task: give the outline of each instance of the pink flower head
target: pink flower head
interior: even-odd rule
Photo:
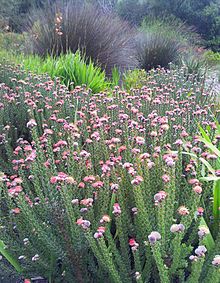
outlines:
[[[212,262],[212,266],[213,265],[217,267],[219,267],[220,265],[220,255],[216,255],[213,260]]]
[[[136,176],[135,179],[134,178],[131,182],[131,184],[136,186],[140,184],[142,181],[143,183],[143,177],[139,176]]]
[[[189,209],[188,208],[184,206],[180,206],[178,209],[178,213],[182,216],[188,215],[189,213]]]
[[[158,193],[154,195],[155,206],[156,205],[157,205],[162,202],[166,198],[167,194],[165,191],[159,191]]]
[[[202,187],[198,185],[195,185],[197,186],[193,187],[193,191],[197,194],[198,194],[198,195],[202,193]]]
[[[163,182],[166,183],[170,182],[170,177],[166,174],[165,173],[162,177]]]
[[[152,231],[148,237],[148,239],[151,245],[153,245],[158,241],[162,238],[161,237],[160,233],[156,231]]]
[[[145,139],[142,137],[136,137],[136,141],[137,145],[144,145],[145,143]]]
[[[91,183],[95,181],[95,177],[91,175],[89,176],[84,177],[83,181],[86,182]]]
[[[37,126],[37,124],[35,120],[33,119],[31,119],[27,124],[28,129],[29,128],[32,128],[36,126]]]
[[[206,252],[207,252],[207,251],[206,247],[202,245],[203,246],[200,246],[195,250],[195,254],[199,257],[204,257]]]
[[[116,202],[113,206],[113,212],[112,212],[115,216],[119,216],[121,213],[121,209],[119,204],[117,203]]]
[[[129,240],[129,245],[133,251],[136,251],[138,249],[139,245],[135,240],[136,239],[132,238],[130,239]]]
[[[185,226],[182,224],[173,224],[170,229],[171,232],[174,233],[179,232],[183,232],[185,230]]]
[[[21,186],[17,186],[10,188],[8,191],[9,195],[12,196],[18,196],[19,193],[23,191],[21,190],[23,190]]]
[[[196,211],[197,216],[203,216],[204,210],[202,207],[198,207],[200,208],[197,208],[197,213]]]
[[[92,184],[93,189],[94,188],[98,188],[98,189],[103,187],[104,185],[104,183],[102,181],[98,181]]]

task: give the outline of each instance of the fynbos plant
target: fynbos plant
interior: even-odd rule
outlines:
[[[212,246],[207,244],[207,237],[212,236],[209,227],[212,213],[208,208],[212,194],[209,183],[200,181],[202,162],[197,164],[190,154],[181,154],[185,152],[193,153],[199,161],[203,153],[203,146],[197,135],[197,121],[215,127],[209,116],[209,112],[214,106],[210,101],[209,96],[198,83],[186,82],[181,71],[157,69],[149,73],[147,85],[140,89],[135,89],[128,93],[116,87],[109,97],[104,93],[93,95],[80,86],[70,92],[57,81],[32,81],[25,84],[15,80],[17,94],[13,96],[13,101],[22,100],[27,110],[28,121],[25,126],[30,135],[29,139],[19,138],[11,151],[11,172],[1,174],[1,203],[0,238],[19,261],[24,276],[41,275],[53,282],[168,282],[219,282],[220,250],[219,232],[212,238]],[[14,93],[3,84],[0,111],[2,131],[5,136],[2,146],[8,155],[10,148],[6,142],[8,128],[3,118],[10,100],[7,93]],[[26,93],[27,87],[33,91]],[[202,216],[207,220],[205,225]]]

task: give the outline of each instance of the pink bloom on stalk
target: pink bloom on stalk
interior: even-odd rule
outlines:
[[[119,146],[118,152],[120,153],[126,150],[127,149],[126,146],[121,146],[120,148]]]
[[[115,193],[118,191],[119,187],[119,185],[117,184],[112,184],[114,183],[110,184],[110,189]]]
[[[198,185],[199,184],[199,180],[197,179],[190,179],[188,182],[189,184],[194,185]]]
[[[93,189],[94,188],[100,188],[104,186],[104,183],[102,181],[98,181],[92,184]]]
[[[20,208],[14,208],[13,210],[12,208],[12,213],[17,214],[21,213],[20,212]]]
[[[67,146],[67,142],[63,140],[58,141],[55,145],[54,143],[53,147],[55,148],[63,146]]]
[[[84,199],[79,202],[81,203],[79,204],[84,205],[88,207],[91,207],[93,205],[93,201],[95,201],[91,198],[86,198],[88,199]]]
[[[144,145],[145,143],[145,139],[142,137],[138,137],[140,136],[136,137],[136,143],[139,145]]]
[[[89,176],[84,177],[83,181],[86,182],[93,183],[91,182],[95,181],[95,177],[91,175]]]
[[[102,170],[103,174],[105,174],[111,171],[110,167],[106,164],[103,164],[102,166]]]
[[[170,182],[170,177],[166,174],[165,173],[162,177],[163,182],[166,183]]]
[[[201,194],[202,192],[202,187],[198,185],[196,185],[193,189],[193,191],[197,194]]]
[[[151,245],[154,245],[157,241],[161,240],[161,236],[159,232],[155,231],[152,231],[148,237],[148,239]]]
[[[79,155],[84,158],[86,158],[86,159],[90,157],[92,155],[90,153],[84,150],[82,150]]]
[[[136,148],[134,148],[130,151],[134,154],[139,154],[140,153],[140,149]]]
[[[183,232],[185,230],[185,226],[182,224],[173,224],[170,229],[170,230],[172,233],[176,233]]]
[[[152,167],[155,166],[155,163],[151,161],[150,160],[147,164],[148,169],[154,168]]]
[[[145,153],[141,154],[139,158],[142,160],[149,159],[150,158],[150,154],[148,153]]]
[[[10,188],[8,191],[9,195],[12,196],[17,196],[21,191],[22,193],[22,189],[23,190],[21,186],[17,186]]]
[[[198,207],[200,208],[197,208],[197,213],[196,211],[197,216],[203,216],[204,210],[202,207]]]
[[[53,130],[49,129],[45,129],[44,132],[45,135],[52,135],[53,134]]]
[[[78,218],[77,222],[79,223],[76,224],[80,225],[84,230],[87,230],[90,226],[91,225],[90,221],[86,220],[83,220],[82,218],[79,220]],[[78,222],[78,221],[78,220],[80,221]]]
[[[115,216],[119,216],[121,213],[121,209],[119,204],[117,203],[116,202],[113,206],[113,212],[112,212]]]
[[[108,223],[112,220],[111,219],[109,215],[103,215],[103,216],[100,221],[100,223]]]
[[[101,140],[100,139],[100,135],[99,132],[94,132],[91,136],[91,138],[96,140],[97,141]]]
[[[29,128],[34,128],[32,127],[37,126],[37,124],[35,120],[33,119],[31,119],[27,124],[28,129]]]
[[[57,181],[57,176],[52,176],[50,180],[50,182],[51,184],[55,184]]]
[[[129,240],[129,244],[132,250],[135,251],[138,249],[139,245],[135,240],[136,239],[132,238]]]
[[[134,178],[131,182],[132,185],[139,185],[142,181],[143,183],[144,178],[143,180],[143,177],[139,176],[136,176],[135,179]]]
[[[133,166],[133,164],[128,162],[127,162],[123,164],[123,168],[127,169]]]
[[[182,216],[188,215],[189,213],[189,209],[188,208],[184,206],[180,206],[178,209],[178,213]]]
[[[82,182],[80,182],[78,186],[80,188],[85,188],[85,184]]]
[[[163,201],[167,197],[167,193],[164,191],[160,191],[154,195],[155,206],[156,205],[157,205]]]
[[[99,227],[98,227],[97,231],[101,233],[104,233],[106,231],[106,227],[101,226]]]
[[[220,255],[216,255],[213,260],[212,262],[212,266],[213,265],[217,267],[219,267],[220,265]]]
[[[203,246],[200,246],[195,250],[195,254],[199,257],[204,257],[206,252],[207,252],[207,251],[206,247],[202,245]]]
[[[165,161],[167,165],[167,166],[172,167],[176,164],[175,163],[172,157],[167,157],[165,160]]]
[[[183,141],[180,139],[177,140],[173,143],[178,146],[179,146],[183,145]]]
[[[156,136],[158,135],[156,131],[152,131],[150,134],[150,136],[154,137],[158,137]]]

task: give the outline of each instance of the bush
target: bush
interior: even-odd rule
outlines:
[[[75,5],[70,0],[69,4],[56,7],[52,5],[46,9],[38,11],[31,16],[31,20],[30,41],[33,46],[33,52],[42,56],[46,56],[48,54],[57,55],[71,51],[75,53],[79,48],[82,54],[85,54],[86,58],[91,59],[105,70],[107,75],[110,76],[113,68],[116,67],[121,70],[134,67],[136,63],[134,55],[134,44],[132,39],[134,35],[134,30],[131,29],[127,23],[122,21],[112,14],[104,14],[96,7],[89,5]]]
[[[23,68],[28,71],[32,71],[33,73],[40,74],[47,73],[53,79],[59,77],[62,83],[68,87],[72,87],[72,83],[76,86],[85,84],[89,88],[91,88],[93,92],[98,92],[105,89],[107,86],[105,79],[105,72],[98,67],[94,66],[91,60],[86,63],[86,61],[84,57],[79,54],[81,53],[77,51],[75,54],[70,53],[62,54],[58,57],[54,57],[48,56],[44,59],[40,57],[36,56],[29,56],[25,57],[21,60]]]
[[[142,87],[143,86],[147,85],[148,79],[148,75],[146,71],[144,70],[135,69],[135,70],[125,72],[123,75],[123,86],[124,86],[126,90],[130,90],[131,88],[135,88],[137,89]]]
[[[204,58],[208,65],[212,66],[210,67],[215,66],[213,67],[220,65],[220,52],[214,52],[210,50],[206,51],[204,54]]]
[[[7,50],[8,53],[9,51],[15,54],[18,54],[24,51],[25,39],[25,34],[18,34],[10,32],[6,32],[8,33],[0,33],[0,49]]]
[[[147,86],[133,93],[126,93],[116,88],[109,99],[101,93],[92,96],[79,86],[70,93],[60,83],[33,77],[28,81],[14,81],[16,92],[1,84],[0,126],[3,135],[1,147],[8,147],[7,136],[11,127],[7,127],[10,108],[20,102],[24,104],[29,117],[25,128],[32,135],[32,140],[19,139],[10,156],[12,173],[1,175],[1,193],[0,238],[7,246],[13,257],[19,261],[24,276],[29,277],[39,275],[53,282],[179,282],[218,282],[219,267],[220,237],[219,232],[213,237],[209,206],[212,194],[211,185],[200,180],[201,175],[207,174],[206,169],[202,167],[202,158],[211,164],[213,159],[197,138],[197,122],[214,128],[213,122],[209,118],[209,112],[213,107],[206,92],[202,92],[201,85],[190,81],[184,82],[183,71],[156,69],[149,74]],[[192,159],[191,152],[197,157]]]
[[[93,64],[91,60],[86,63],[86,59],[81,55],[79,51],[74,54],[70,53],[62,54],[58,57],[53,57],[48,55],[46,58],[42,58],[36,55],[28,55],[24,56],[23,54],[16,55],[16,56],[4,50],[0,51],[3,56],[1,60],[3,64],[4,63],[9,63],[20,64],[20,67],[27,72],[31,72],[35,74],[42,74],[47,73],[53,80],[57,77],[60,78],[61,82],[71,89],[75,85],[84,85],[84,84],[94,92],[98,92],[105,89],[107,86],[107,82],[105,79],[105,72],[98,67]],[[4,79],[7,81],[7,78]]]
[[[186,26],[180,21],[175,18],[171,17],[164,17],[159,19],[157,18],[146,18],[143,22],[141,27],[139,36],[137,38],[137,48],[138,60],[142,69],[148,70],[159,66],[168,68],[170,62],[175,63],[181,62],[180,61],[181,56],[188,52],[188,49],[192,47],[197,40],[198,42],[198,36],[196,36],[192,29]]]

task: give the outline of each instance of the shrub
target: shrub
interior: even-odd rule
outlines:
[[[205,52],[204,55],[204,59],[206,60],[207,64],[211,66],[215,66],[220,65],[220,52],[214,52],[210,50],[209,50]]]
[[[75,86],[84,84],[94,92],[98,92],[105,89],[107,85],[105,78],[105,72],[98,67],[94,66],[91,60],[86,63],[86,61],[84,57],[79,54],[81,53],[77,51],[75,54],[70,53],[62,54],[58,57],[54,57],[48,56],[44,59],[38,56],[30,56],[24,57],[21,61],[23,66],[25,70],[35,72],[33,73],[40,74],[47,73],[53,79],[59,77],[62,83],[69,87],[70,87],[73,82]]]
[[[209,183],[204,183],[200,180],[201,172],[208,173],[202,166],[201,158],[209,162],[214,162],[196,136],[198,121],[203,125],[215,126],[209,118],[209,112],[213,107],[209,100],[209,96],[199,84],[184,80],[182,71],[157,69],[151,72],[146,86],[132,93],[127,93],[116,88],[111,97],[107,97],[102,93],[91,96],[85,90],[78,87],[70,92],[57,81],[45,81],[34,77],[28,82],[14,80],[16,92],[2,85],[1,90],[0,124],[2,128],[2,147],[7,146],[7,133],[11,129],[5,126],[5,118],[12,104],[23,101],[29,117],[26,127],[32,136],[32,140],[19,139],[10,156],[12,173],[1,175],[1,198],[0,237],[15,258],[19,260],[23,275],[30,277],[36,275],[44,276],[53,282],[176,282],[219,282],[219,269],[220,235],[213,236],[209,210],[204,210],[204,202],[207,208],[212,194]],[[196,159],[190,157],[191,152],[196,155]]]
[[[159,18],[161,19],[153,18],[146,18],[143,22],[141,27],[139,36],[137,38],[137,52],[138,60],[142,69],[148,70],[159,66],[168,68],[170,62],[175,63],[181,62],[180,61],[181,56],[189,50],[198,39],[198,36],[196,36],[192,29],[187,27],[180,21],[174,18],[170,17]]]
[[[136,89],[140,88],[145,85],[147,85],[148,78],[147,77],[148,75],[146,71],[144,70],[134,69],[136,70],[130,70],[124,73],[123,76],[123,85],[126,90],[130,90],[132,88],[136,88]]]
[[[57,55],[68,52],[70,50],[74,53],[79,49],[86,57],[102,67],[110,77],[112,69],[116,67],[122,70],[134,67],[136,63],[134,55],[133,40],[134,32],[127,23],[122,21],[112,14],[104,14],[96,7],[89,5],[74,5],[71,0],[67,5],[62,5],[58,6],[52,5],[46,9],[36,12],[36,15],[31,15],[31,21],[30,40],[33,46],[33,52],[44,56],[48,54]]]
[[[7,50],[9,53],[9,49],[11,53],[18,54],[24,51],[25,39],[25,34],[18,34],[10,32],[6,32],[8,33],[0,33],[0,49]]]
[[[185,70],[185,75],[187,78],[188,79],[190,77],[195,79],[196,80],[205,80],[209,67],[206,60],[205,59],[202,54],[191,53],[189,52],[188,56],[184,56],[182,59],[182,64]]]
[[[31,72],[35,74],[42,74],[47,73],[53,80],[57,77],[60,78],[61,82],[67,86],[68,88],[72,88],[73,84],[76,86],[79,85],[84,85],[84,84],[94,92],[98,92],[105,89],[108,84],[105,77],[105,72],[98,67],[93,64],[90,59],[86,64],[86,59],[81,55],[79,51],[74,54],[70,53],[62,54],[58,57],[53,57],[48,55],[46,58],[42,58],[36,55],[28,55],[24,56],[23,54],[16,55],[16,56],[5,50],[1,50],[0,54],[2,54],[2,59],[1,57],[2,64],[10,64],[8,63],[20,64],[20,68],[27,72],[25,73]],[[7,79],[4,75],[5,80],[1,80],[6,83]],[[7,83],[10,84],[10,82]]]

